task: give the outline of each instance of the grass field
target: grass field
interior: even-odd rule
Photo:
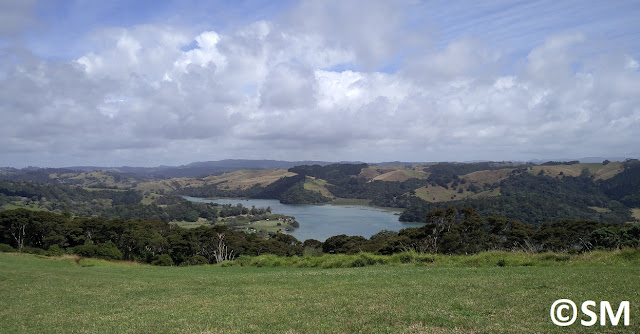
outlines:
[[[445,187],[428,185],[429,186],[422,187],[415,190],[417,196],[426,201],[431,202],[444,202],[464,199],[467,198],[477,198],[499,196],[500,194],[500,188],[498,187],[491,191],[483,191],[476,194],[467,190],[459,194],[456,188],[445,189]]]
[[[229,267],[154,267],[125,263],[104,265],[105,261],[41,258],[30,255],[0,254],[0,333],[354,333],[550,333],[639,332],[640,298],[639,265],[589,263],[581,265],[501,267],[493,266],[425,266],[407,265],[336,269]],[[578,322],[570,327],[556,327],[549,319],[549,306],[559,298],[573,299],[578,304],[585,300],[610,301],[615,308],[622,299],[631,301],[631,327],[582,327]]]
[[[238,217],[239,219],[232,223],[232,219],[226,218],[220,219],[216,224],[229,226],[230,228],[238,230],[268,233],[272,233],[283,232],[287,230],[293,230],[294,228],[291,224],[284,221],[278,220],[278,215],[271,215],[269,220],[250,221],[245,217]],[[211,226],[210,222],[204,219],[200,219],[199,221],[195,222],[180,221],[170,223],[185,228],[196,228],[202,226]]]
[[[621,172],[623,168],[622,162],[612,162],[606,165],[602,165],[601,163],[582,163],[571,165],[538,166],[531,167],[533,168],[527,171],[532,174],[537,175],[541,170],[544,171],[545,175],[553,177],[559,176],[561,172],[566,176],[572,176],[574,177],[579,176],[583,169],[587,168],[592,175],[593,175],[595,180],[606,179],[610,178]]]
[[[402,182],[412,178],[426,179],[428,176],[428,174],[422,171],[410,169],[402,167],[400,167],[396,170],[390,171],[375,177],[371,180],[391,181]]]
[[[304,183],[303,184],[304,189],[321,193],[324,197],[332,198],[336,197],[325,187],[330,184],[325,180],[319,179],[312,177],[307,176]]]

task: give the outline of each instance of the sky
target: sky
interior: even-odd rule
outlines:
[[[596,157],[640,157],[640,1],[375,1],[371,0],[273,1],[184,1],[0,0],[0,166],[23,167],[183,165],[191,162],[227,159],[252,159],[346,161],[525,161],[533,159]]]

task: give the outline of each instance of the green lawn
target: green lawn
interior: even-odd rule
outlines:
[[[229,267],[158,267],[135,265],[81,267],[71,259],[57,260],[26,255],[0,254],[0,333],[302,333],[501,333],[594,332],[640,332],[640,268],[636,265],[601,265],[532,267],[451,267],[404,265],[337,269]],[[631,327],[583,327],[578,323],[568,328],[555,327],[549,319],[549,308],[554,300],[566,297],[580,303],[585,300],[609,300],[616,306],[622,299],[631,301]]]

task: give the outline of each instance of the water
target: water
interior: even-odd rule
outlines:
[[[332,236],[343,234],[350,235],[359,235],[367,238],[382,230],[392,230],[397,231],[404,228],[424,226],[420,223],[407,223],[398,221],[398,212],[389,211],[365,206],[335,205],[327,205],[283,204],[276,200],[254,199],[245,200],[241,199],[217,199],[213,200],[191,197],[184,198],[196,202],[227,204],[235,205],[239,203],[249,208],[254,205],[258,208],[271,207],[273,213],[282,214],[295,217],[300,224],[299,228],[289,233],[301,241],[312,239],[323,241]]]

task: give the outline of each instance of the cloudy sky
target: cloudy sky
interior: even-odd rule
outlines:
[[[342,161],[427,161],[516,160],[602,156],[640,156],[640,3],[636,1],[331,1],[184,1],[0,0],[0,166],[134,165],[138,166],[175,165],[227,158]]]

